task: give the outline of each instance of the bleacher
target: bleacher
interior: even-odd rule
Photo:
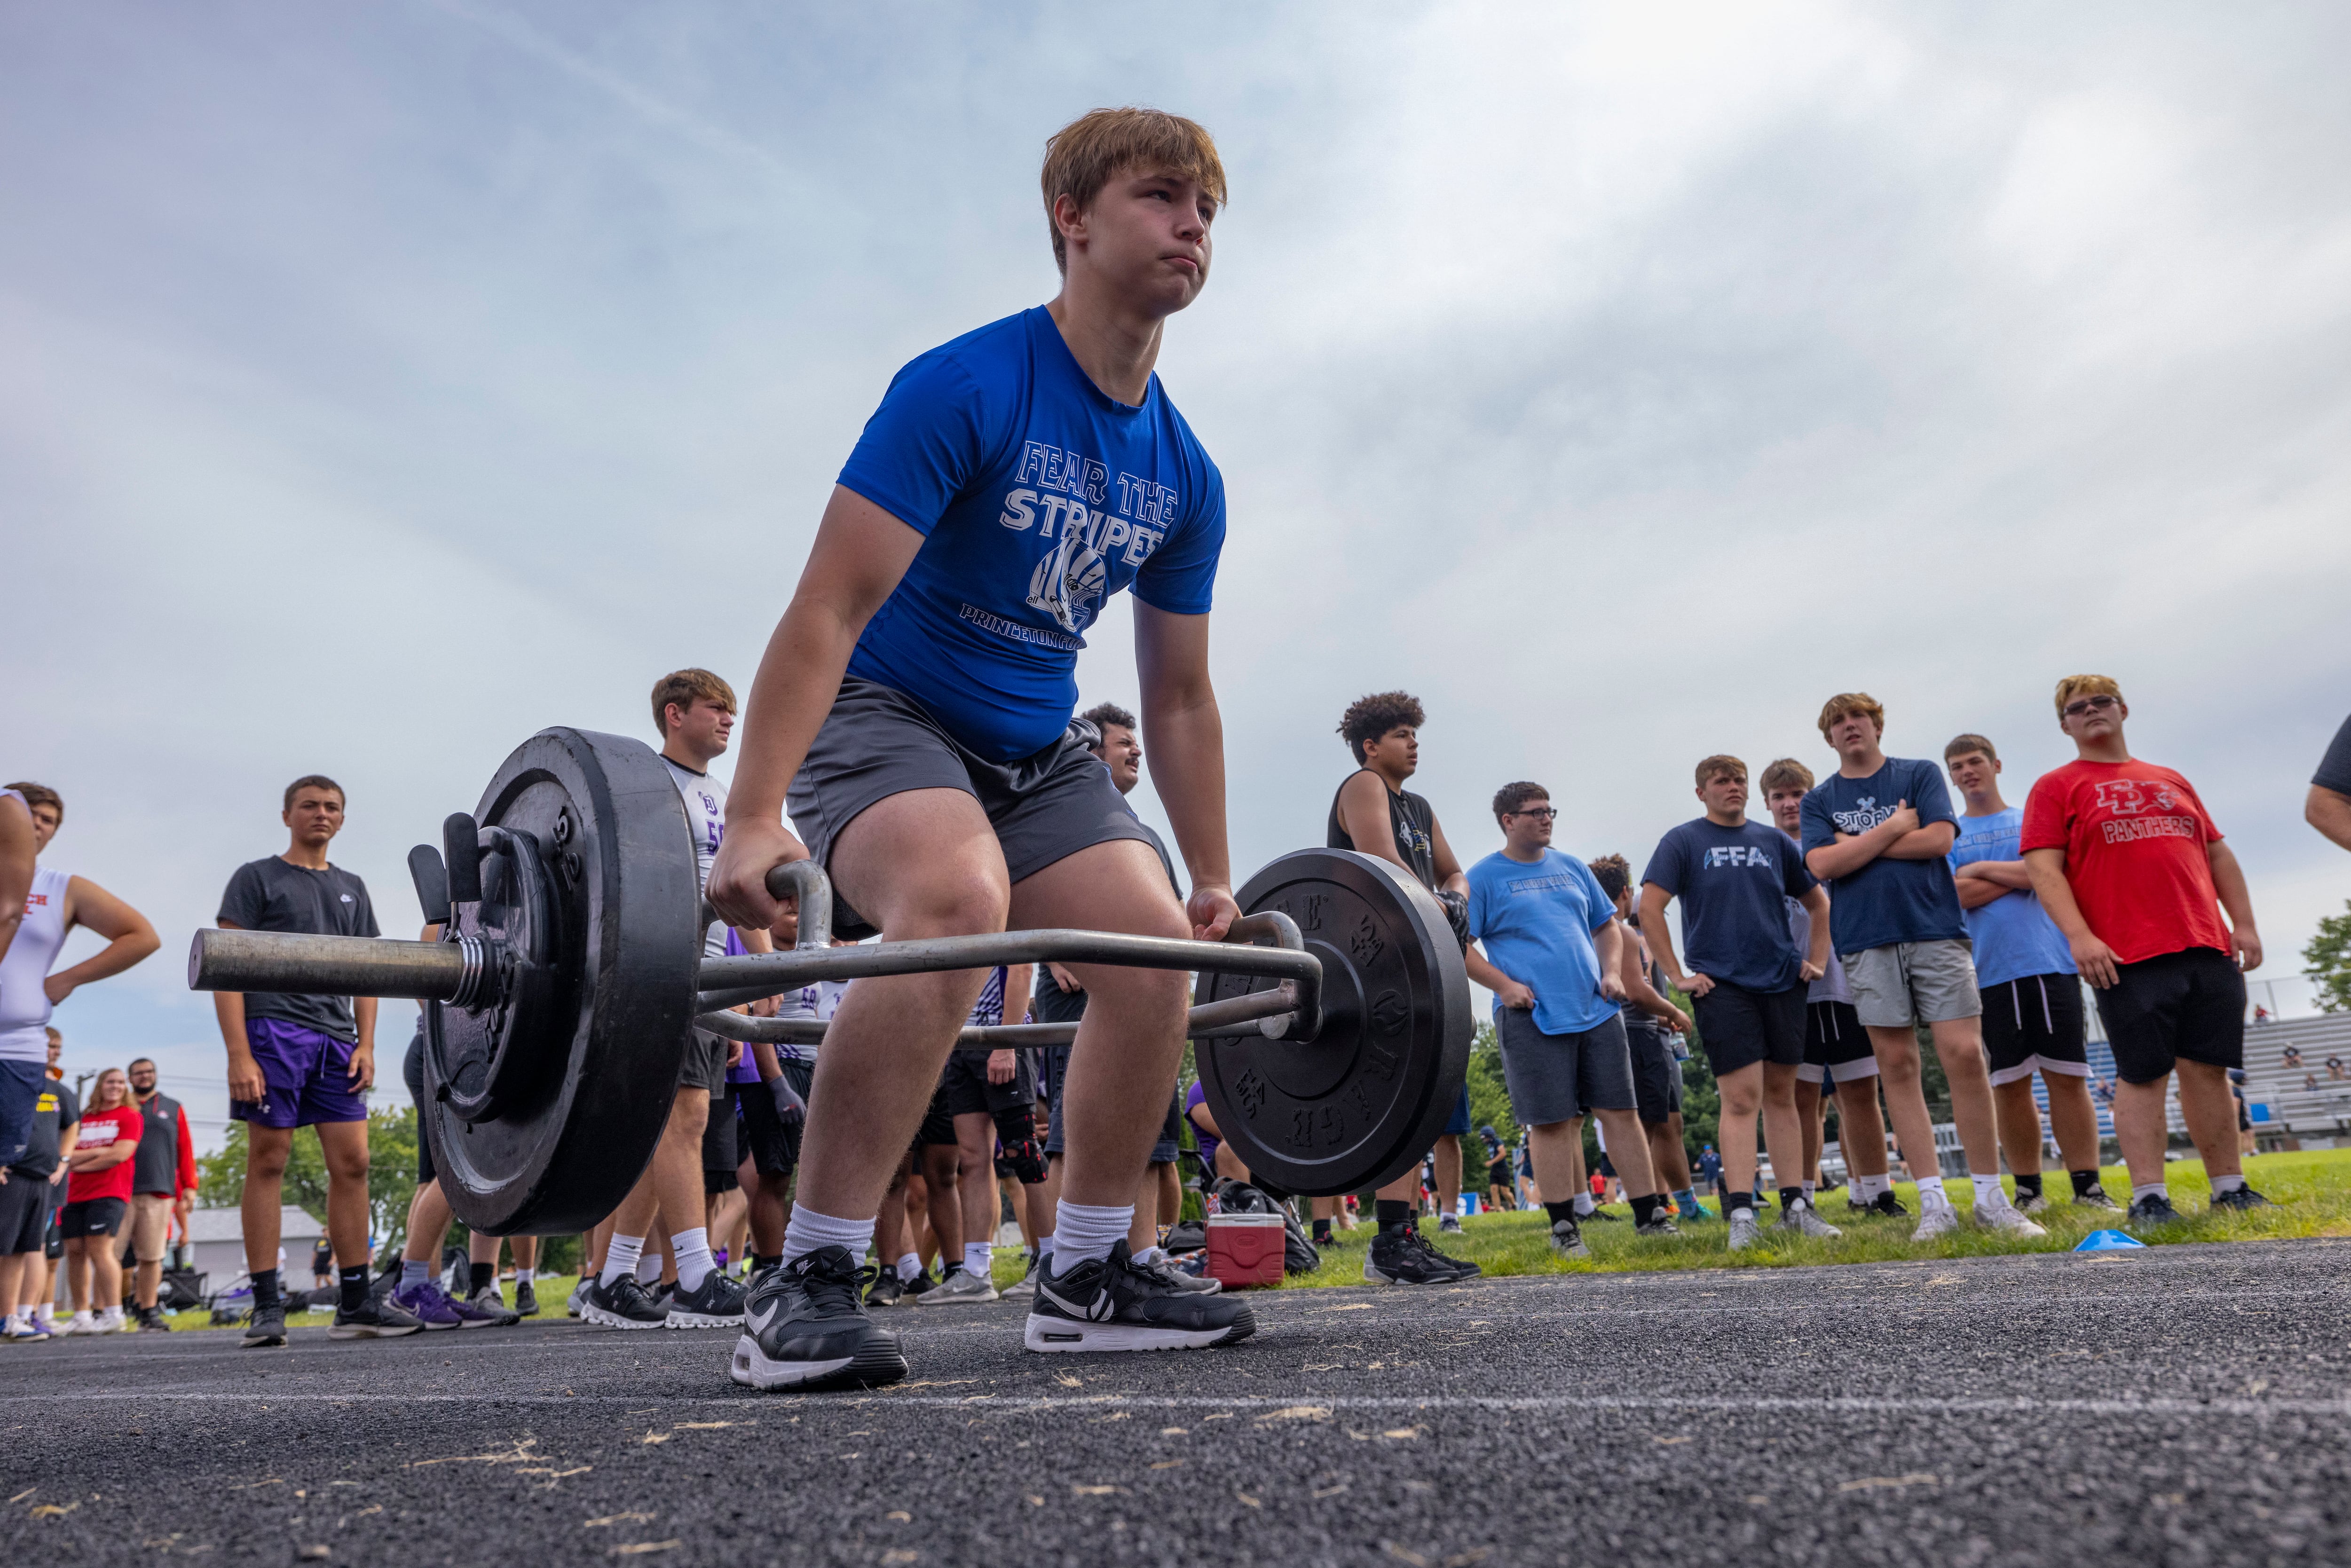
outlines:
[[[2326,1064],[2329,1056],[2351,1063],[2351,1013],[2320,1014],[2250,1024],[2245,1034],[2246,1102],[2257,1135],[2266,1144],[2291,1138],[2308,1147],[2315,1140],[2333,1140],[2351,1133],[2351,1064],[2342,1078],[2333,1077]],[[2300,1051],[2301,1066],[2288,1066],[2285,1055],[2290,1045]]]

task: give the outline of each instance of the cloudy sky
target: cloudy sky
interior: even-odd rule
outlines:
[[[692,663],[747,682],[838,468],[893,369],[917,351],[1054,291],[1034,175],[1045,136],[1095,104],[1144,102],[1195,115],[1217,135],[1233,181],[1210,287],[1170,329],[1162,377],[1224,470],[1232,516],[1216,613],[1238,868],[1314,841],[1347,760],[1332,728],[1353,695],[1402,685],[1428,705],[1421,781],[1465,855],[1492,848],[1490,790],[1519,777],[1552,787],[1569,849],[1635,855],[1692,810],[1688,766],[1712,750],[1834,765],[1810,722],[1825,695],[1864,687],[1887,705],[1890,751],[1932,757],[1962,728],[2002,744],[2013,797],[2067,752],[2048,707],[2059,674],[2111,672],[2134,699],[2134,748],[2194,778],[2249,869],[2274,978],[2351,889],[2351,864],[2300,822],[2304,781],[2351,699],[2343,601],[2351,576],[2351,99],[2340,90],[2351,16],[2329,5],[1458,7],[751,6],[389,0],[369,5],[10,6],[0,20],[0,487],[6,553],[5,773],[59,788],[70,814],[49,859],[130,897],[164,934],[162,955],[58,1010],[78,1069],[155,1054],[215,1141],[225,1103],[209,1002],[182,989],[183,948],[236,863],[283,848],[278,790],[314,768],[347,784],[351,815],[335,858],[368,878],[389,932],[417,920],[401,859],[528,734],[554,722],[643,734],[653,678]],[[1114,608],[1080,666],[1086,698],[1132,699],[1130,622]],[[394,1083],[409,1009],[390,1004],[381,1044]]]

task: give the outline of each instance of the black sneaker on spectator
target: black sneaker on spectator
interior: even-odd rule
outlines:
[[[1452,1259],[1433,1249],[1413,1228],[1376,1234],[1367,1252],[1363,1270],[1364,1279],[1371,1283],[1418,1285],[1449,1283],[1481,1273],[1479,1265]]]
[[[2247,1185],[2226,1192],[2220,1192],[2212,1195],[2210,1207],[2214,1210],[2226,1209],[2242,1212],[2267,1207],[2276,1207],[2270,1199]]]
[[[1870,1212],[1878,1217],[1901,1218],[1908,1217],[1910,1211],[1890,1189],[1880,1193],[1869,1207]]]
[[[2171,1204],[2165,1194],[2151,1193],[2132,1202],[2126,1219],[2126,1227],[2132,1231],[2145,1231],[2181,1223],[2184,1218]]]
[[[910,1306],[917,1304],[921,1297],[938,1288],[940,1281],[923,1269],[912,1281],[902,1281],[902,1299],[897,1304]]]
[[[595,1281],[595,1275],[584,1275],[577,1281],[567,1299],[566,1307],[567,1316],[573,1318],[581,1318],[589,1293]]]
[[[1438,1227],[1440,1234],[1460,1234],[1463,1228],[1459,1218],[1452,1215],[1447,1215],[1440,1219]]]
[[[1609,1212],[1604,1207],[1596,1206],[1591,1212],[1578,1217],[1583,1223],[1596,1220],[1606,1222],[1622,1222],[1624,1218]]]
[[[1551,1229],[1551,1249],[1554,1255],[1566,1259],[1585,1259],[1591,1256],[1590,1249],[1582,1238],[1579,1226],[1573,1218],[1555,1221]]]
[[[418,1318],[388,1299],[367,1298],[357,1308],[338,1308],[329,1330],[329,1337],[339,1339],[405,1336],[421,1331],[424,1325]]]
[[[878,1276],[864,1297],[868,1308],[894,1307],[904,1303],[905,1288],[892,1267],[884,1266],[878,1270]]]
[[[171,1332],[172,1326],[163,1317],[159,1307],[137,1307],[133,1322],[134,1332]]]
[[[2104,1190],[2101,1185],[2094,1183],[2086,1190],[2075,1196],[2073,1201],[2074,1206],[2107,1211],[2116,1210],[2118,1207]]]
[[[859,1269],[844,1247],[823,1247],[764,1275],[745,1306],[744,1329],[730,1361],[729,1375],[737,1383],[762,1390],[883,1385],[902,1380],[908,1369],[895,1333],[872,1322],[861,1294],[873,1271]]]
[[[514,1310],[519,1318],[532,1318],[538,1315],[539,1309],[534,1288],[534,1282],[530,1281],[518,1281]]]
[[[1668,1205],[1659,1208],[1649,1221],[1636,1224],[1635,1234],[1643,1237],[1673,1236],[1681,1233]]]
[[[674,1329],[737,1327],[742,1323],[746,1299],[744,1285],[715,1269],[695,1291],[677,1291],[669,1301],[664,1326]]]
[[[665,1281],[648,1288],[649,1299],[666,1312],[676,1292],[676,1281]]]
[[[626,1330],[664,1328],[667,1318],[667,1306],[658,1303],[632,1274],[623,1274],[608,1288],[601,1279],[592,1282],[583,1299],[580,1316],[585,1321],[598,1325]]]
[[[243,1347],[282,1346],[287,1343],[284,1307],[281,1302],[252,1307],[248,1314],[242,1342]]]
[[[1222,1281],[1203,1273],[1195,1273],[1179,1265],[1173,1258],[1164,1256],[1144,1266],[1173,1288],[1184,1291],[1203,1294],[1220,1293],[1223,1289]],[[1031,1281],[1036,1277],[1032,1269]],[[1008,1290],[1004,1294],[1008,1295],[1012,1292]]]
[[[1212,1347],[1238,1343],[1254,1333],[1254,1315],[1245,1301],[1173,1285],[1154,1269],[1136,1266],[1123,1238],[1105,1260],[1079,1262],[1063,1272],[1041,1272],[1024,1332],[1025,1346],[1035,1352],[1144,1351]]]

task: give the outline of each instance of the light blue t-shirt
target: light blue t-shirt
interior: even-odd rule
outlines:
[[[1468,925],[1471,936],[1483,944],[1487,958],[1505,974],[1533,990],[1536,999],[1533,1016],[1538,1028],[1547,1034],[1578,1033],[1596,1027],[1616,1013],[1619,1004],[1600,994],[1598,957],[1592,936],[1615,916],[1614,904],[1584,862],[1558,850],[1546,850],[1541,862],[1520,862],[1497,851],[1468,869]]]
[[[1991,903],[1963,912],[1980,986],[1989,987],[2032,976],[2077,973],[2067,942],[2031,891],[2012,890]],[[1960,816],[1957,821],[1958,834],[1947,859],[1952,870],[1978,861],[2021,861],[2022,808],[2012,807],[1983,816]]]
[[[1075,361],[1047,310],[1040,307],[987,326],[916,358],[897,373],[838,481],[925,536],[911,567],[861,635],[847,674],[897,689],[922,705],[960,744],[992,762],[1023,758],[1061,739],[1076,705],[1076,656],[1108,596],[1130,587],[1140,601],[1173,614],[1207,613],[1226,526],[1221,475],[1154,376],[1142,406],[1123,405],[1102,392]]]

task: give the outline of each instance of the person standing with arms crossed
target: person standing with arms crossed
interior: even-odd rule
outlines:
[[[2036,780],[2024,809],[2020,842],[2033,892],[2067,941],[2074,964],[2093,987],[2121,1080],[2114,1107],[2116,1133],[2133,1185],[2127,1225],[2146,1230],[2179,1221],[2165,1176],[2166,1081],[2177,1072],[2181,1114],[2206,1168],[2214,1209],[2244,1210],[2272,1206],[2243,1177],[2228,1071],[2243,1067],[2244,972],[2261,965],[2262,950],[2241,869],[2192,787],[2175,770],[2133,758],[2123,735],[2129,707],[2111,677],[2084,674],[2060,681],[2054,698],[2060,726],[2077,747],[2077,758]]]
[[[182,1222],[196,1194],[197,1177],[191,1125],[182,1104],[159,1092],[157,1065],[152,1059],[139,1058],[130,1063],[128,1077],[133,1103],[142,1115],[141,1137],[133,1163],[131,1237],[136,1264],[133,1325],[141,1332],[163,1332],[169,1329],[158,1308],[163,1260],[175,1218]]]
[[[1334,796],[1327,827],[1326,846],[1369,854],[1395,864],[1439,898],[1466,952],[1469,883],[1426,800],[1402,788],[1417,769],[1417,728],[1426,721],[1422,704],[1408,693],[1395,691],[1366,695],[1345,710],[1339,729],[1359,766]],[[1426,1284],[1448,1283],[1481,1274],[1479,1265],[1443,1254],[1421,1237],[1414,1216],[1422,1187],[1417,1166],[1374,1194],[1378,1226],[1364,1263],[1365,1280],[1379,1283]],[[1434,1150],[1441,1229],[1458,1194],[1461,1176],[1460,1137],[1471,1125],[1466,1082]]]
[[[1841,768],[1806,794],[1800,809],[1806,865],[1834,892],[1830,924],[1859,1016],[1878,1061],[1886,1111],[1919,1196],[1921,1214],[1912,1239],[1928,1240],[1954,1231],[1959,1222],[1944,1187],[1923,1087],[1917,1024],[1927,1026],[1944,1072],[1973,1191],[1975,1224],[2022,1239],[2046,1234],[2011,1202],[2000,1181],[1998,1136],[1980,1022],[1981,1006],[1962,912],[1947,856],[1957,833],[1956,821],[1940,772],[1930,761],[1887,758],[1881,747],[1885,709],[1866,693],[1846,693],[1829,698],[1819,717],[1820,733],[1840,758]]]
[[[328,1230],[338,1266],[339,1306],[329,1333],[334,1338],[399,1337],[423,1326],[412,1313],[369,1292],[369,1150],[366,1092],[373,1084],[377,998],[218,991],[214,1002],[227,1052],[230,1115],[246,1124],[248,1143],[241,1225],[254,1298],[242,1343],[247,1348],[285,1345],[287,1333],[279,1270],[283,1182],[297,1128],[315,1127],[328,1174]],[[336,781],[314,773],[286,787],[281,819],[290,833],[287,850],[238,867],[225,890],[217,917],[220,928],[371,937],[381,934],[362,879],[329,862],[326,849],[344,825],[346,796]]]

